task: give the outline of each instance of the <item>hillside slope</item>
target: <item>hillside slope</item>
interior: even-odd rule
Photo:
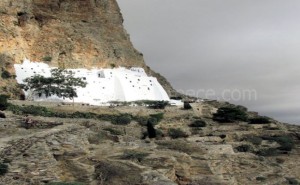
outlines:
[[[130,107],[126,106],[110,107],[97,107],[78,105],[74,107],[65,104],[15,101],[13,106],[4,111],[6,118],[0,120],[0,184],[8,185],[13,184],[50,184],[55,181],[57,185],[151,185],[204,185],[275,184],[299,184],[300,170],[300,130],[299,126],[286,125],[271,119],[267,122],[259,124],[250,124],[246,121],[217,122],[212,114],[218,107],[208,102],[197,103],[192,105],[192,109],[185,110],[179,107],[168,106],[163,110],[152,109],[145,107]],[[149,139],[151,131],[150,122],[154,127],[157,137]],[[245,111],[243,108],[222,104]],[[251,112],[245,113],[254,116]],[[32,114],[26,118],[27,113]],[[153,121],[154,117],[159,123]],[[44,107],[36,107],[40,104]]]

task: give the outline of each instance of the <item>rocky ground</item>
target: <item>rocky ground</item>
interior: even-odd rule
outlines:
[[[300,144],[299,140],[300,132],[299,126],[283,124],[273,120],[267,124],[249,124],[245,122],[220,123],[213,120],[212,115],[218,108],[214,104],[206,102],[192,104],[193,108],[188,110],[178,107],[167,107],[163,110],[151,109],[144,107],[132,107],[128,106],[112,107],[94,107],[78,105],[74,107],[65,105],[50,103],[38,103],[52,110],[68,112],[75,112],[75,111],[111,114],[127,113],[136,116],[147,116],[151,114],[164,113],[163,119],[155,127],[157,134],[156,138],[143,137],[148,128],[134,120],[127,125],[113,124],[109,121],[101,121],[96,119],[44,117],[38,116],[29,116],[14,114],[10,111],[4,111],[6,118],[0,118],[0,152],[1,164],[6,164],[8,171],[0,176],[0,184],[6,185],[15,184],[50,184],[54,182],[58,184],[84,184],[99,185],[103,184],[116,185],[136,184],[145,185],[173,185],[178,184],[182,185],[235,184],[298,184],[300,175]],[[292,151],[282,150],[271,150],[267,154],[266,149],[279,147],[282,143],[278,140],[271,140],[267,138],[276,136],[287,136],[292,138],[293,146]],[[200,119],[207,124],[203,127],[192,127],[190,123]],[[25,120],[29,118],[35,121],[36,126],[24,128]],[[174,135],[169,132],[171,128],[178,128],[181,132]],[[33,102],[13,102],[17,104],[27,106]]]

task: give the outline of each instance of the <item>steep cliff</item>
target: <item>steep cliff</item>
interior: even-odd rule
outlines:
[[[130,41],[129,36],[123,26],[123,18],[121,14],[116,0],[2,0],[0,3],[0,67],[5,70],[13,74],[12,64],[21,62],[24,58],[28,58],[33,61],[44,61],[49,63],[49,65],[62,67],[73,68],[83,67],[88,68],[92,67],[135,66],[145,67],[149,74],[152,70],[145,65],[142,54],[135,49]],[[9,87],[9,84],[14,84],[13,79],[0,82],[0,86],[5,87],[0,92],[8,92],[17,91],[17,87]],[[169,92],[175,92],[167,82],[163,84]],[[164,81],[164,78],[158,78]]]

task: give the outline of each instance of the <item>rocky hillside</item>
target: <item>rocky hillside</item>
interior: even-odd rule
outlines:
[[[126,31],[123,27],[123,18],[121,14],[116,0],[23,0],[0,0],[0,68],[13,74],[14,72],[12,64],[19,63],[25,58],[35,61],[43,61],[48,63],[52,66],[71,68],[86,67],[84,68],[99,67],[107,67],[122,66],[126,67],[135,66],[140,66],[145,68],[147,72],[158,77],[166,88],[170,93],[174,92],[169,83],[161,76],[155,73],[151,73],[151,69],[145,65],[142,54],[134,48]],[[0,85],[1,89],[0,92],[13,95],[19,93],[13,80],[7,80],[2,77]]]
[[[84,185],[200,185],[278,184],[299,184],[300,170],[300,127],[283,124],[269,118],[259,116],[255,113],[247,112],[246,108],[227,104],[218,104],[209,102],[195,103],[185,108],[168,106],[164,109],[152,109],[145,107],[130,107],[126,106],[112,107],[91,107],[82,105],[70,106],[66,104],[23,102],[14,102],[3,112],[6,118],[0,118],[0,184],[6,185],[15,184],[25,185],[29,184]]]

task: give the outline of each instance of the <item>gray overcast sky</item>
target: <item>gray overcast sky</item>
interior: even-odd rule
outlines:
[[[122,12],[125,20],[124,24],[136,48],[143,53],[146,63],[156,71],[161,73],[171,82],[175,89],[186,92],[196,91],[200,97],[230,100],[230,102],[247,106],[251,110],[259,111],[262,115],[270,116],[282,121],[300,124],[300,82],[300,0],[294,0],[159,0],[118,0]],[[257,100],[253,94],[250,100],[244,96],[240,96],[248,90],[256,90]],[[213,96],[210,91],[215,91]]]

